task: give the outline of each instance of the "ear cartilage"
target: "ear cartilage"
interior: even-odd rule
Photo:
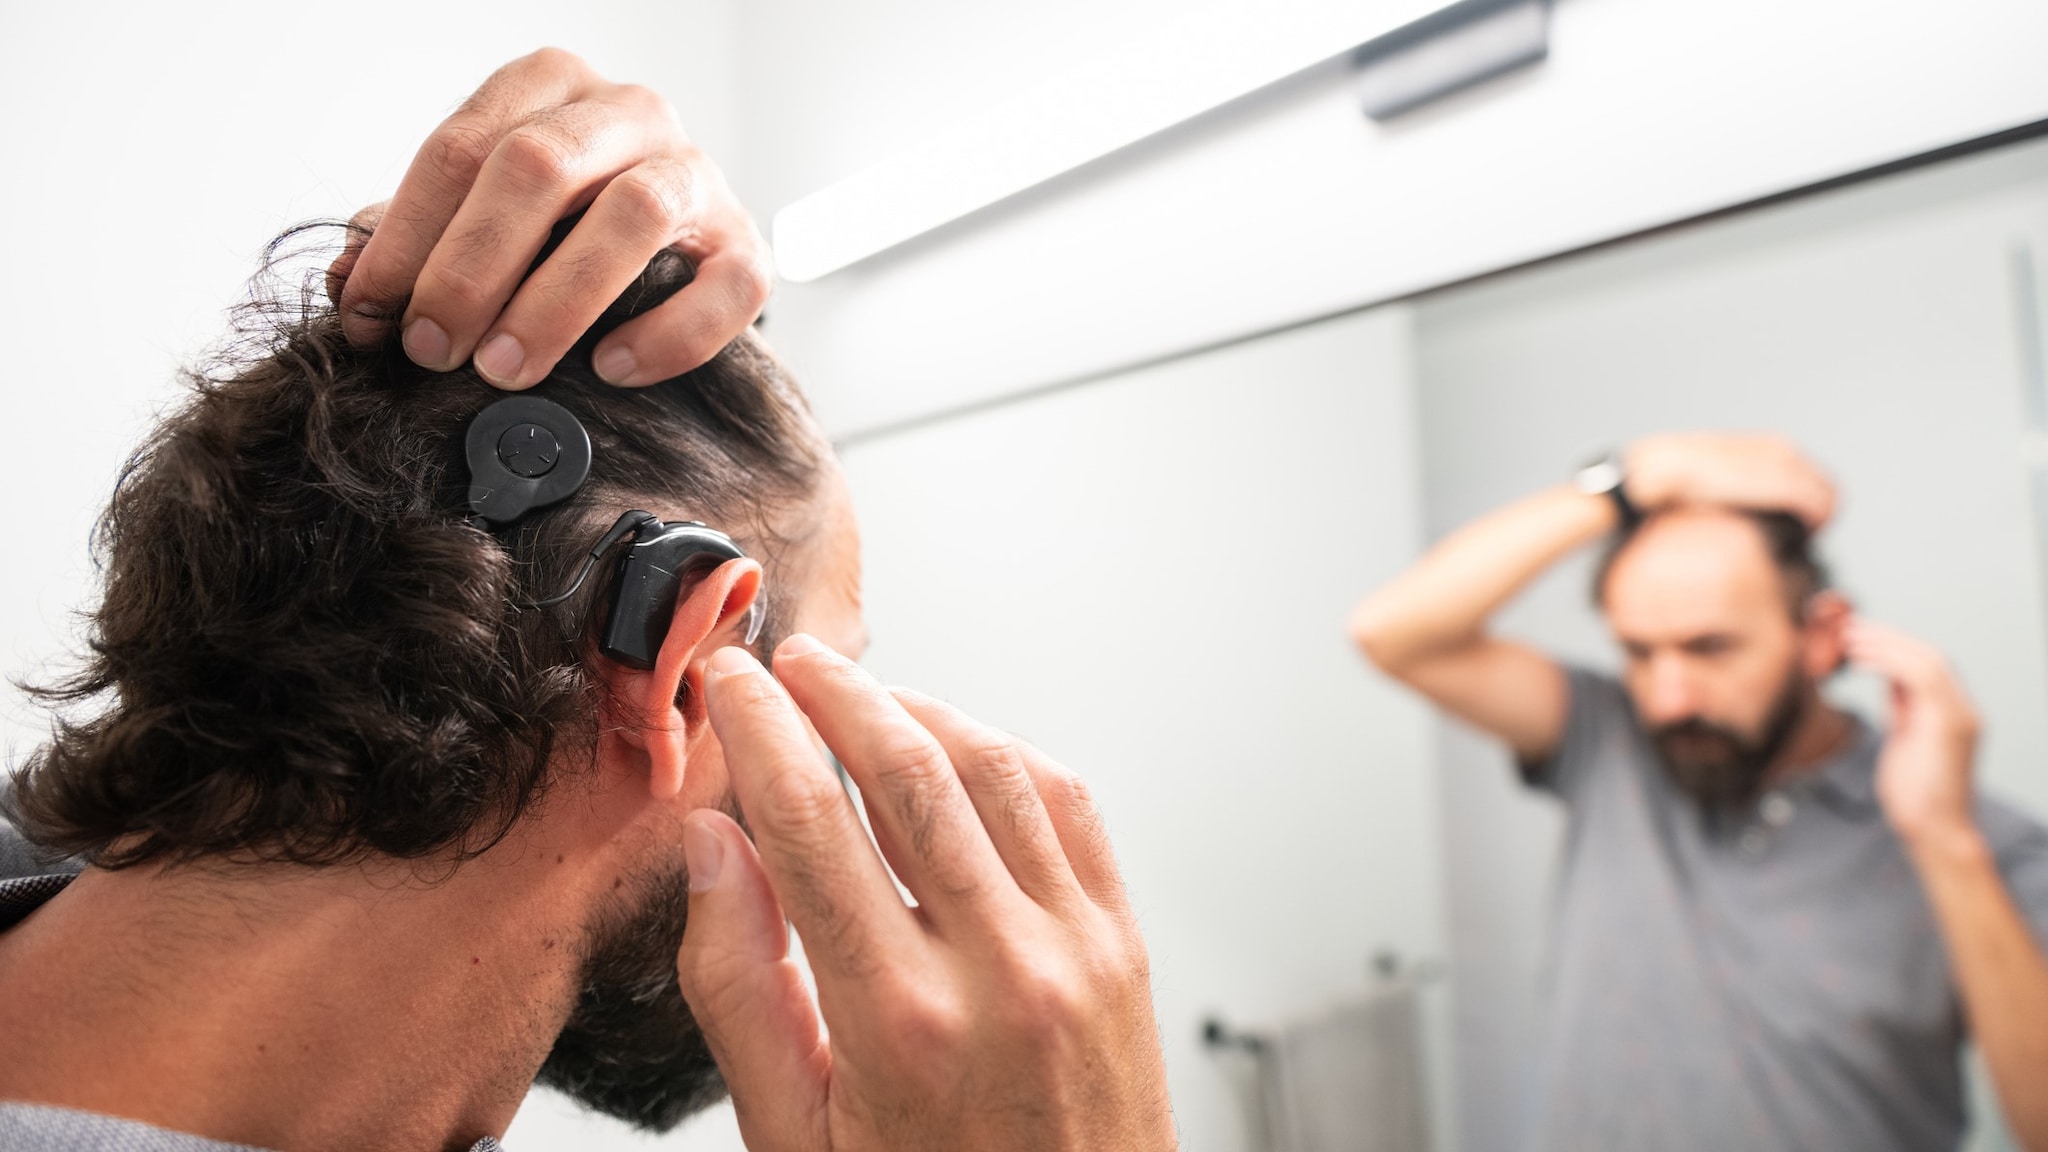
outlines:
[[[694,560],[707,555],[720,563],[745,556],[730,537],[697,521],[663,525],[657,521],[641,527],[620,567],[600,650],[608,657],[635,668],[652,669],[669,628],[685,578]]]

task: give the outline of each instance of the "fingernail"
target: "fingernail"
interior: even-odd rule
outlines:
[[[509,333],[499,333],[487,339],[474,355],[474,361],[479,372],[494,385],[509,385],[519,383],[519,376],[524,363],[524,351],[520,341]]]
[[[451,349],[451,343],[445,331],[431,319],[419,317],[406,326],[402,338],[402,343],[407,355],[418,365],[436,370],[444,370],[449,366],[447,362]]]
[[[716,885],[724,862],[725,850],[722,837],[701,820],[686,820],[682,830],[682,837],[689,892],[696,893],[707,891]]]
[[[629,348],[617,344],[598,350],[593,359],[593,368],[599,377],[609,384],[622,385],[629,383],[638,367],[637,357]]]
[[[797,657],[827,650],[826,646],[806,633],[795,633],[784,640],[779,647],[781,655]]]
[[[720,677],[755,673],[761,671],[761,665],[751,654],[739,647],[725,647],[715,652],[709,663],[709,671]]]

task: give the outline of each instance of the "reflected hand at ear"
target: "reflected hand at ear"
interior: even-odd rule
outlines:
[[[720,650],[705,675],[709,716],[755,842],[719,812],[695,811],[683,827],[693,894],[678,964],[680,983],[727,1079],[747,1146],[761,1152],[838,1149],[1154,1150],[1176,1145],[1143,948],[1097,809],[1080,781],[1034,749],[928,698],[885,690],[855,664],[800,635],[778,650],[775,677],[741,649]],[[804,725],[806,716],[860,786],[887,865]],[[819,990],[814,1003],[788,950],[784,913],[803,938]],[[906,906],[889,877],[891,866],[919,903]]]
[[[1877,790],[1887,818],[1906,842],[1967,837],[1975,832],[1973,769],[1980,724],[1976,710],[1945,658],[1937,649],[1900,631],[1859,618],[1848,626],[1847,644],[1850,660],[1883,676],[1890,685],[1891,725],[1878,765]]]

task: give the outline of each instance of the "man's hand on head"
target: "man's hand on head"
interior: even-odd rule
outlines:
[[[1835,488],[1823,471],[1790,441],[1780,436],[1693,433],[1650,436],[1631,444],[1624,457],[1625,491],[1630,501],[1647,513],[1683,505],[1717,505],[1761,512],[1775,511],[1793,514],[1814,531],[1825,525],[1835,511]]]
[[[1144,949],[1096,808],[1078,779],[1036,751],[929,698],[882,688],[855,664],[799,635],[778,650],[773,677],[741,649],[721,650],[707,674],[706,703],[754,842],[727,817],[707,809],[691,814],[683,830],[693,892],[679,963],[681,986],[725,1076],[747,1146],[760,1152],[975,1149],[979,1152],[1161,1152],[1176,1146]],[[804,724],[806,716],[860,787],[881,856]],[[814,1002],[790,953],[784,913],[802,937],[819,992]],[[917,901],[908,907],[889,876],[892,870]]]
[[[329,272],[329,286],[351,341],[382,340],[397,323],[408,355],[427,368],[449,371],[472,359],[487,381],[514,390],[538,383],[658,251],[672,246],[693,259],[696,280],[664,305],[608,334],[593,353],[597,374],[615,385],[638,386],[673,377],[710,359],[757,318],[773,284],[767,245],[711,160],[688,139],[672,106],[647,88],[609,83],[570,53],[547,48],[500,68],[424,142],[391,201],[360,212],[355,223],[375,231],[351,244]],[[564,242],[532,276],[526,274],[556,223],[579,210],[586,213]]]

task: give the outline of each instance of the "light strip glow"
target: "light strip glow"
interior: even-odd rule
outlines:
[[[1441,0],[1288,0],[1284,3],[1226,0],[1173,23],[1160,37],[1028,90],[962,127],[786,206],[773,218],[773,245],[782,277],[799,283],[825,276],[1352,49],[1449,5]]]

